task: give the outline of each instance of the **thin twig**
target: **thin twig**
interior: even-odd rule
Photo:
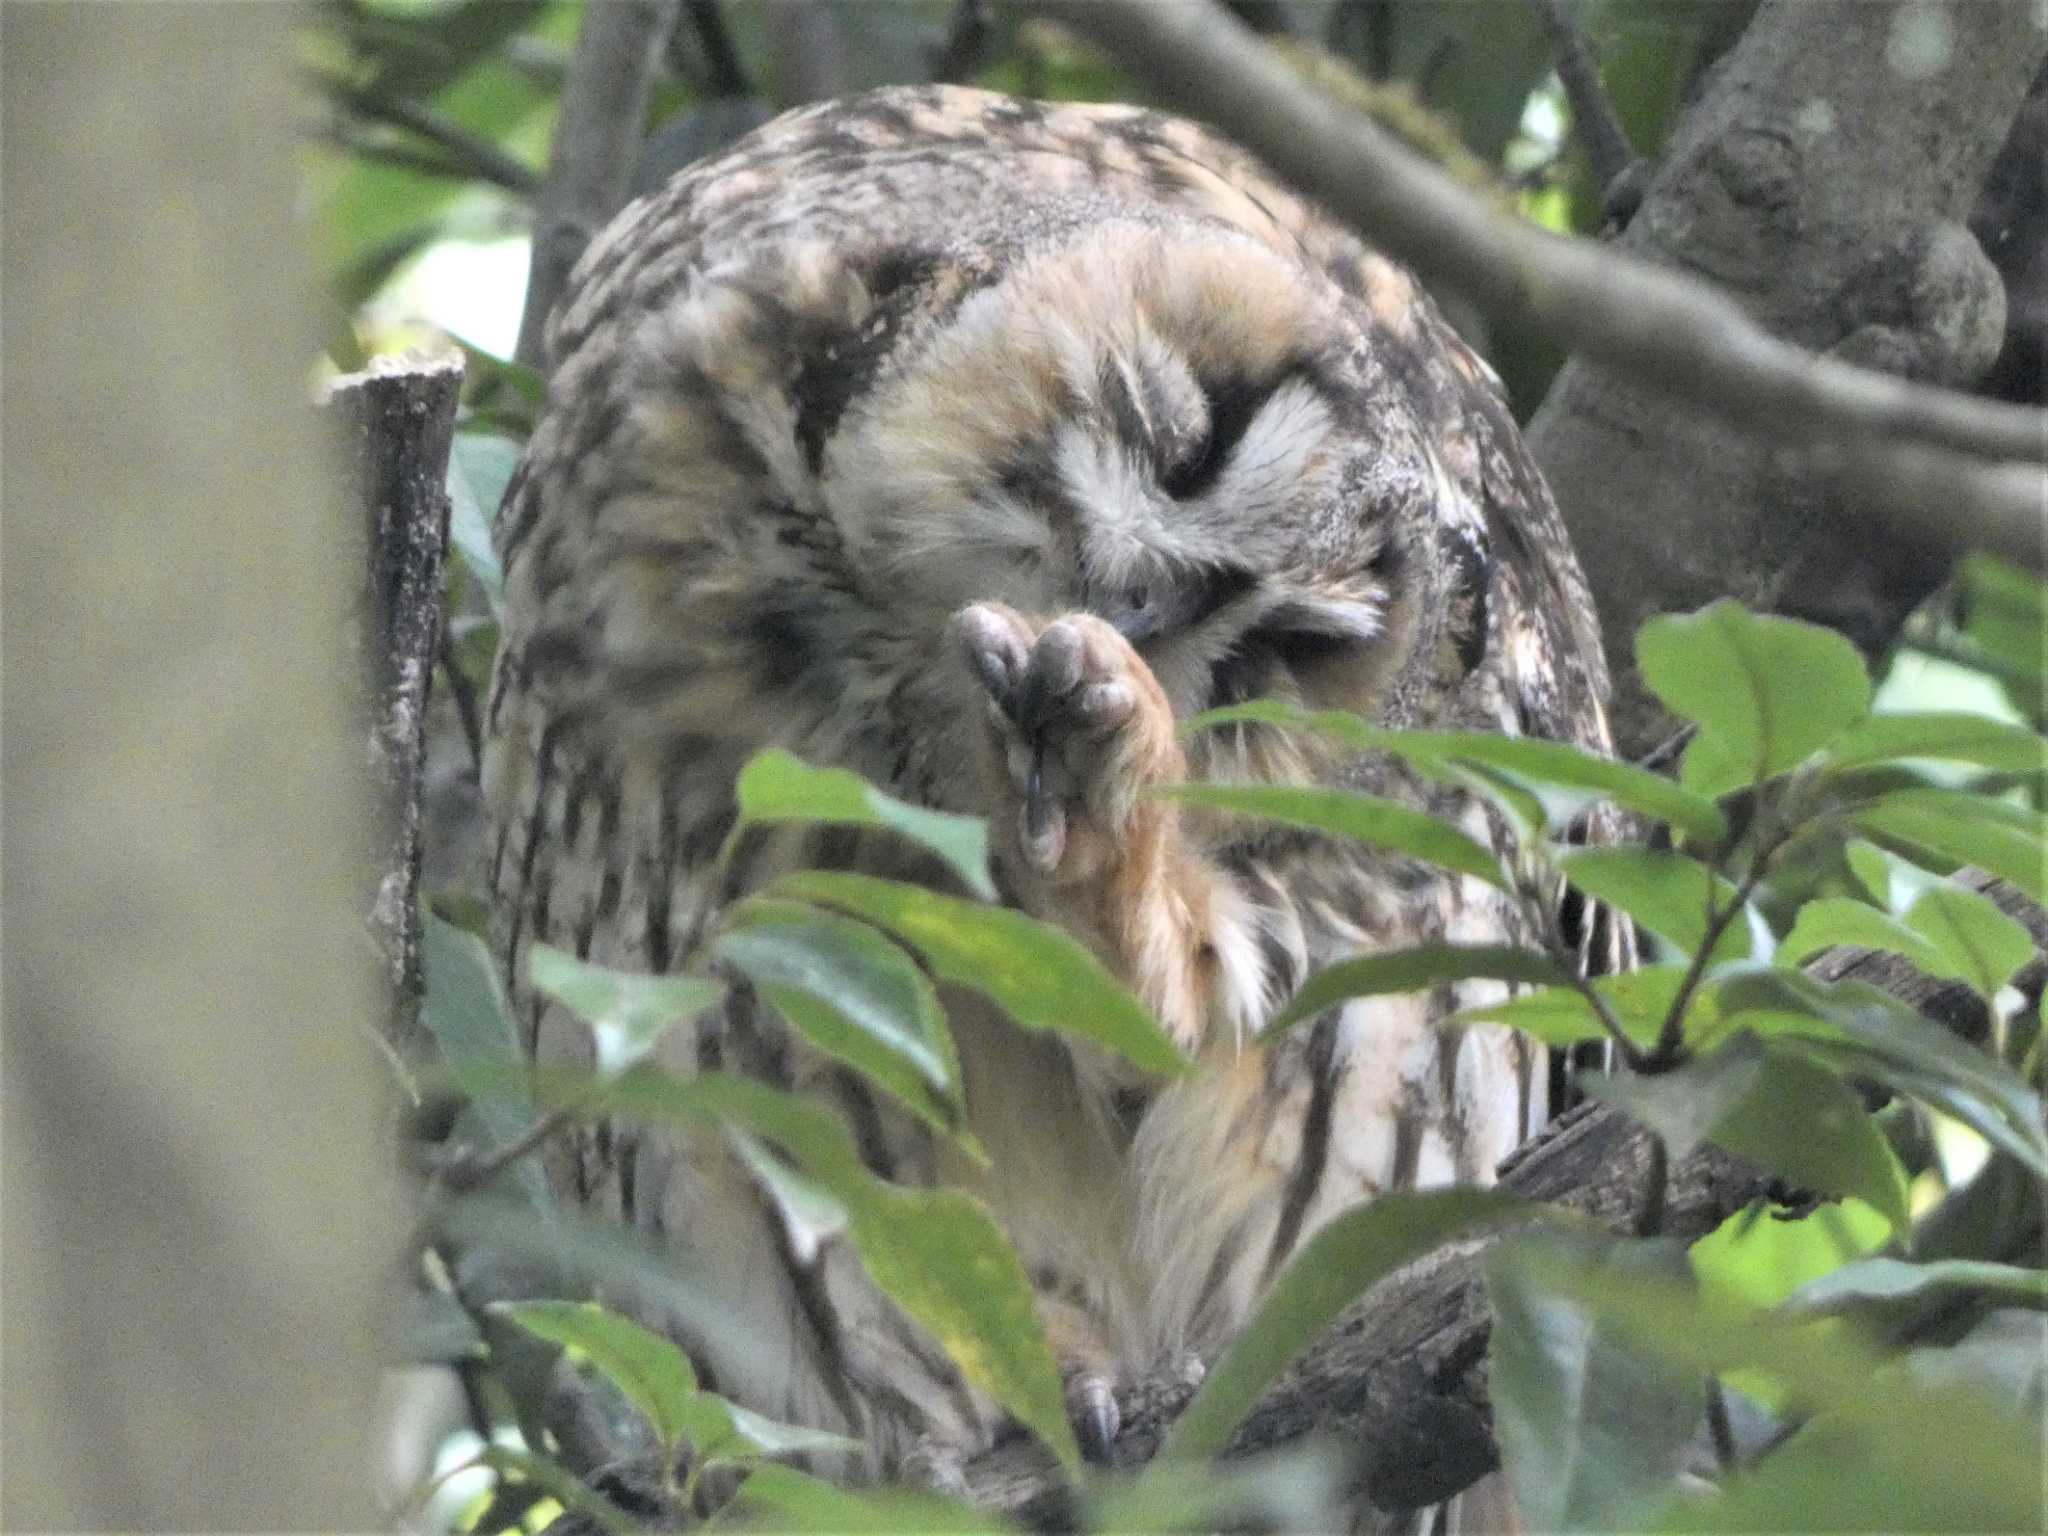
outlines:
[[[316,87],[352,117],[404,130],[444,151],[467,177],[497,185],[522,196],[531,197],[540,190],[541,180],[531,168],[483,137],[477,136],[414,102],[383,96],[316,71],[309,74]]]
[[[751,94],[752,88],[729,32],[718,0],[685,0],[685,10],[700,47],[706,71],[705,84],[708,94],[717,97],[743,97]]]
[[[1026,0],[1030,6],[1094,40],[1168,101],[1219,126],[1370,236],[1374,244],[1500,319],[1526,321],[1600,364],[1620,369],[1752,429],[1808,448],[1820,477],[1910,535],[1993,551],[2037,572],[2048,568],[2048,518],[2043,515],[2043,464],[2048,462],[2048,412],[1973,398],[1812,353],[1764,331],[1738,302],[1699,279],[1592,242],[1565,239],[1499,214],[1394,141],[1369,120],[1314,91],[1214,0],[1162,5],[1146,0]]]
[[[1562,0],[1532,0],[1550,39],[1553,60],[1571,108],[1573,126],[1585,149],[1597,184],[1603,191],[1612,187],[1640,160],[1603,83],[1599,65],[1584,34]]]
[[[564,1104],[533,1121],[527,1130],[510,1142],[486,1152],[463,1151],[435,1169],[434,1178],[445,1189],[454,1193],[465,1193],[481,1187],[503,1169],[529,1155],[583,1112],[581,1106]]]

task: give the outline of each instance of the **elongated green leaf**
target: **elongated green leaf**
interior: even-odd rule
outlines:
[[[981,819],[939,812],[894,798],[846,769],[812,766],[785,752],[772,749],[757,753],[742,769],[735,786],[741,825],[775,822],[816,822],[886,828],[913,841],[944,860],[977,898],[992,901],[998,896],[989,872],[987,829]]]
[[[1058,1377],[1037,1316],[1030,1285],[1014,1252],[983,1206],[960,1190],[908,1190],[876,1179],[864,1166],[851,1134],[840,1118],[819,1105],[744,1078],[712,1072],[685,1079],[640,1066],[608,1082],[601,1101],[576,1097],[575,1080],[537,1072],[542,1090],[591,1113],[621,1113],[686,1124],[730,1123],[785,1148],[806,1175],[846,1209],[849,1237],[875,1285],[939,1341],[970,1383],[993,1396],[1069,1465],[1079,1464]]]
[[[494,1303],[491,1308],[541,1339],[578,1350],[617,1387],[646,1419],[666,1453],[672,1451],[685,1432],[690,1402],[697,1392],[697,1378],[686,1354],[672,1341],[594,1303],[542,1300]]]
[[[1766,1037],[1785,1036],[1808,1039],[1831,1060],[1840,1060],[1843,1048],[1859,1053],[1861,1070],[1899,1092],[1937,1104],[2048,1177],[2048,1137],[2040,1097],[2007,1066],[1924,1019],[1899,1000],[1867,984],[1851,981],[1824,983],[1802,974],[1777,970],[1759,970],[1727,978],[1716,987],[1725,1025],[1751,1029]]]
[[[453,547],[486,596],[492,614],[501,612],[503,597],[503,576],[492,540],[492,520],[520,456],[518,444],[494,433],[459,433],[451,444],[446,488],[450,499],[449,539]]]
[[[1066,1411],[1061,1383],[1038,1318],[1030,1283],[1017,1256],[984,1207],[958,1190],[911,1191],[873,1181],[861,1191],[840,1191],[851,1212],[850,1233],[868,1273],[880,1289],[935,1336],[969,1382],[994,1396],[1071,1469],[1081,1462]]]
[[[1530,984],[1549,984],[1566,980],[1558,968],[1541,953],[1504,946],[1441,944],[1428,944],[1363,956],[1337,963],[1311,976],[1261,1033],[1261,1040],[1270,1040],[1288,1028],[1350,998],[1416,991],[1443,982],[1485,978]]]
[[[1512,1026],[1549,1045],[1562,1047],[1606,1037],[1592,1006],[1575,987],[1557,986],[1544,988],[1501,1002],[1463,1010],[1446,1021],[1450,1025],[1490,1022]],[[1684,967],[1666,964],[1599,978],[1591,983],[1632,1041],[1647,1048],[1656,1041],[1662,1021],[1683,985]],[[1719,1015],[1713,995],[1704,989],[1696,994],[1689,1009],[1688,1033],[1708,1028]]]
[[[818,1533],[822,1536],[975,1536],[979,1533],[1015,1532],[1015,1528],[986,1512],[937,1494],[896,1488],[853,1490],[787,1467],[766,1464],[751,1471],[736,1497],[736,1508],[745,1527],[775,1531]]]
[[[1528,1213],[1532,1207],[1498,1191],[1454,1189],[1417,1193],[1390,1193],[1334,1219],[1298,1251],[1248,1324],[1209,1371],[1188,1409],[1172,1427],[1161,1455],[1196,1461],[1218,1455],[1265,1388],[1349,1303],[1383,1277],[1466,1229]]]
[[[980,993],[999,1005],[1021,1028],[1059,1031],[1101,1046],[1149,1072],[1178,1073],[1188,1064],[1146,1009],[1109,975],[1096,958],[1068,935],[1013,909],[981,905],[914,886],[851,873],[804,871],[780,879],[770,893],[848,911],[890,932],[919,953],[939,979]]]
[[[630,1536],[641,1528],[637,1522],[568,1468],[538,1452],[489,1444],[477,1453],[476,1461],[504,1477],[512,1477],[535,1485],[564,1506],[589,1518],[599,1529],[615,1536]]]
[[[724,996],[724,985],[706,978],[636,974],[593,965],[551,946],[535,944],[529,953],[528,976],[533,986],[570,1009],[591,1026],[598,1072],[607,1075],[620,1072],[646,1058],[669,1028],[715,1005]]]
[[[1954,711],[1872,715],[1844,732],[1826,749],[1830,763],[1845,768],[1901,759],[1932,759],[1965,762],[1997,770],[2023,772],[2048,767],[2048,740],[2025,727],[1977,713]]]
[[[1580,790],[1665,823],[1703,841],[1714,842],[1726,835],[1726,819],[1712,801],[1650,771],[1589,753],[1570,744],[1536,738],[1477,732],[1396,731],[1370,725],[1357,716],[1339,711],[1308,712],[1276,700],[1256,700],[1199,714],[1185,724],[1184,732],[1247,722],[1316,731],[1365,750],[1389,750],[1425,767],[1452,762],[1480,764],[1532,784]]]
[[[1791,932],[1779,943],[1772,959],[1775,965],[1797,968],[1819,953],[1834,947],[1864,948],[1902,955],[1927,974],[1943,975],[1944,955],[1927,937],[1904,922],[1861,901],[1842,897],[1814,899],[1801,907]]]
[[[1721,601],[1690,615],[1662,615],[1645,622],[1637,637],[1637,662],[1645,682],[1671,710],[1701,726],[1683,761],[1682,782],[1695,793],[1718,796],[1794,768],[1846,727],[1867,715],[1872,691],[1863,661],[1848,641],[1831,630],[1793,620],[1751,614],[1734,602]]]
[[[853,918],[801,904],[756,898],[738,907],[714,947],[719,958],[741,970],[776,1010],[818,1048],[858,1069],[932,1127],[951,1133],[960,1126],[959,1069],[953,1043],[932,984],[909,954],[877,930]]]
[[[863,1448],[859,1442],[831,1432],[769,1419],[714,1393],[699,1391],[689,1403],[686,1433],[701,1457],[708,1459],[742,1461],[805,1453],[859,1454]]]
[[[1930,974],[1955,976],[1990,1000],[2035,954],[2034,942],[2026,927],[2002,911],[1987,895],[1956,885],[1943,883],[1924,890],[1908,911],[1906,923],[1924,937],[1937,956],[1937,967]]]
[[[1936,855],[1952,864],[1972,864],[2010,883],[2039,901],[2048,901],[2048,853],[2039,816],[1986,797],[1945,790],[1916,788],[1892,791],[1851,813],[1855,826],[1876,840],[1913,856],[1915,849]]]
[[[498,1068],[513,1076],[525,1059],[510,1011],[488,950],[480,939],[428,912],[422,921],[422,961],[425,985],[421,1017],[446,1063],[458,1073],[475,1068]],[[515,1082],[473,1103],[463,1114],[480,1137],[494,1148],[509,1146],[530,1130],[535,1118],[522,1084]],[[530,1159],[515,1164],[498,1177],[515,1185],[530,1203],[545,1210],[552,1202],[542,1170]]]
[[[1506,888],[1499,858],[1458,828],[1395,800],[1338,789],[1273,785],[1182,784],[1157,789],[1161,797],[1350,838],[1401,853]]]
[[[1556,861],[1570,883],[1585,894],[1622,911],[1690,958],[1705,939],[1710,880],[1717,909],[1732,906],[1738,894],[1734,886],[1699,862],[1678,854],[1638,846],[1576,849]],[[1752,941],[1745,914],[1739,914],[1721,931],[1710,956],[1716,964],[1748,958]]]
[[[1937,1290],[1972,1289],[2022,1302],[2048,1303],[2048,1271],[2014,1265],[1957,1259],[1916,1263],[1881,1255],[1857,1260],[1808,1283],[1784,1303],[1786,1315],[1799,1316],[1852,1312],[1870,1302],[1892,1302],[1915,1298]]]
[[[1696,1374],[1601,1327],[1595,1310],[1548,1290],[1529,1273],[1525,1248],[1506,1242],[1490,1251],[1483,1267],[1494,1319],[1489,1349],[1496,1432],[1519,1514],[1530,1531],[1639,1531],[1675,1494],[1678,1471],[1704,1417],[1704,1400]],[[1681,1291],[1688,1283],[1684,1247],[1674,1240],[1624,1241],[1592,1239],[1584,1242],[1585,1260],[1623,1276],[1651,1272]]]

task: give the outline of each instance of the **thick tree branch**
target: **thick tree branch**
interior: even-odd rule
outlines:
[[[1268,1392],[1234,1437],[1227,1456],[1274,1449],[1313,1432],[1349,1449],[1362,1491],[1382,1510],[1412,1509],[1441,1501],[1496,1467],[1487,1356],[1491,1320],[1479,1266],[1491,1238],[1451,1246],[1389,1278],[1357,1300]],[[1591,1102],[1568,1113],[1502,1165],[1500,1187],[1525,1198],[1581,1212],[1617,1234],[1636,1230],[1652,1187],[1653,1138],[1617,1109]],[[1669,1167],[1661,1232],[1687,1240],[1702,1236],[1745,1207],[1783,1192],[1777,1179],[1711,1146],[1704,1146]],[[1828,980],[1853,978],[1879,986],[1967,1040],[1986,1039],[1985,1010],[1966,986],[1926,979],[1894,956],[1839,949],[1818,957],[1809,970]],[[1064,1482],[1036,1442],[1012,1442],[969,1463],[965,1478],[973,1501],[1049,1527],[1070,1519]],[[1193,1394],[1179,1379],[1162,1375],[1119,1397],[1126,1411],[1116,1447],[1118,1464],[1129,1468],[1150,1459]],[[1990,894],[2031,929],[2037,948],[2048,954],[2048,911],[1975,871],[1965,871],[1959,882]],[[2022,988],[2040,986],[2045,962],[2040,956],[2020,977]]]
[[[515,357],[521,364],[544,368],[544,324],[573,266],[590,240],[625,202],[641,139],[656,64],[675,21],[679,0],[607,0],[587,8],[560,102],[547,175],[537,200],[530,274]]]
[[[2040,411],[1982,401],[1810,351],[1772,335],[1736,301],[1702,280],[1607,247],[1566,240],[1495,213],[1357,115],[1314,92],[1214,1],[1169,5],[1137,0],[1034,0],[1033,6],[1099,43],[1173,105],[1216,124],[1367,234],[1374,244],[1499,317],[1524,319],[1596,361],[1779,442],[1821,450],[1821,468],[1884,519],[1884,530],[1924,541],[1990,549],[2034,569],[2048,569],[2040,465],[2048,460],[2048,417]],[[1989,14],[2015,33],[2002,44],[2020,60],[1983,88],[1994,93],[2011,72],[2014,109],[2048,34],[2011,21],[2024,8],[1989,4],[1945,11],[1959,35]],[[1973,50],[1955,62],[1959,74],[1977,58]]]

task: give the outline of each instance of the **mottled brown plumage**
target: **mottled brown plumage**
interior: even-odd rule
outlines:
[[[1491,378],[1409,277],[1199,127],[1124,106],[1045,105],[941,88],[895,90],[791,113],[628,209],[584,256],[550,328],[551,400],[497,521],[508,588],[488,766],[498,940],[530,1046],[542,1057],[589,1055],[580,1026],[517,985],[529,943],[542,939],[603,963],[658,971],[680,965],[725,903],[799,857],[939,878],[877,839],[754,840],[713,890],[737,765],[764,745],[857,770],[916,801],[992,817],[1005,897],[1088,941],[1152,1006],[1201,1067],[1166,1087],[949,996],[972,1124],[994,1167],[976,1172],[750,1004],[674,1032],[670,1064],[747,1071],[843,1108],[875,1169],[897,1180],[961,1182],[989,1203],[1041,1286],[1054,1336],[1082,1383],[1216,1350],[1300,1242],[1342,1208],[1396,1186],[1482,1180],[1545,1113],[1542,1063],[1504,1030],[1438,1028],[1448,1012],[1499,992],[1483,982],[1343,1006],[1264,1049],[1257,1033],[1308,972],[1361,949],[1520,937],[1520,918],[1493,888],[1366,847],[1184,812],[1138,791],[1180,777],[1350,783],[1441,813],[1497,844],[1503,833],[1480,804],[1382,758],[1352,761],[1294,735],[1242,729],[1177,740],[1173,721],[1212,704],[1267,694],[1410,727],[1482,727],[1606,747],[1598,637],[1576,562]],[[790,1225],[725,1144],[590,1134],[553,1166],[568,1191],[684,1243],[755,1329],[745,1339],[688,1339],[721,1386],[768,1414],[852,1429],[887,1469],[927,1435],[971,1452],[996,1423],[935,1346],[870,1290],[850,1254]]]

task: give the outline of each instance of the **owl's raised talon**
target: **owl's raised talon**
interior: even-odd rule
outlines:
[[[1112,1385],[1104,1376],[1091,1372],[1081,1372],[1068,1377],[1065,1389],[1065,1399],[1069,1418],[1084,1458],[1097,1465],[1113,1465],[1116,1438],[1121,1426],[1120,1413]]]

